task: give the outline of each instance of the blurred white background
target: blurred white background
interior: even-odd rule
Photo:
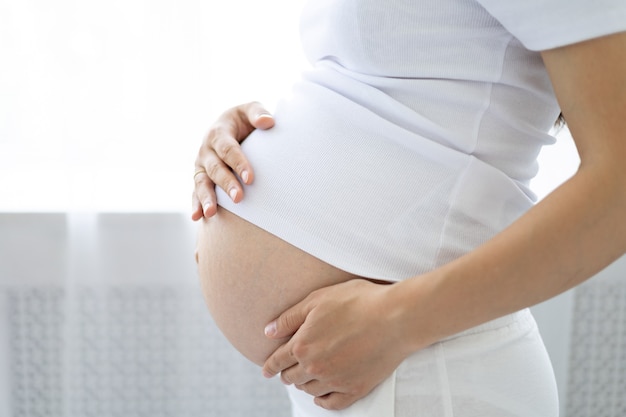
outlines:
[[[271,107],[297,77],[304,61],[300,54],[297,24],[302,0],[278,0],[270,3],[242,0],[224,2],[189,0],[116,0],[104,2],[88,1],[0,0],[0,178],[0,211],[189,211],[194,158],[202,137],[214,119],[227,107],[250,100],[259,100]]]
[[[304,0],[278,0],[267,3],[249,0],[231,0],[224,2],[189,0],[76,1],[0,0],[0,192],[0,211],[189,211],[194,157],[202,137],[215,118],[228,107],[251,100],[259,100],[272,108],[277,99],[288,93],[291,84],[306,64],[299,47],[298,16]],[[566,133],[555,148],[547,150],[542,157],[545,168],[532,186],[541,197],[574,171],[577,165],[576,153]]]

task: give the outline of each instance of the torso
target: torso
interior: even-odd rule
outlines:
[[[329,265],[221,208],[215,216],[202,222],[198,237],[197,254],[199,273],[204,296],[213,319],[227,338],[242,354],[255,363],[261,365],[265,360],[284,340],[272,341],[264,336],[264,327],[281,313],[301,300],[316,289],[353,279],[359,278]]]
[[[266,324],[316,289],[364,276],[398,281],[436,268],[486,241],[533,205],[526,185],[536,170],[535,161],[537,150],[551,139],[546,132],[559,113],[540,56],[529,51],[472,0],[420,1],[396,0],[392,2],[319,0],[310,4],[303,20],[303,45],[314,67],[296,87],[292,98],[276,108],[276,126],[268,131],[255,131],[241,146],[255,170],[255,183],[245,187],[245,199],[236,205],[218,188],[219,214],[203,222],[198,241],[199,269],[205,297],[213,318],[232,344],[258,365],[283,341],[270,341],[262,333]]]
[[[286,100],[279,103],[274,110],[276,125],[270,130],[253,132],[241,145],[255,172],[255,183],[244,187],[245,199],[236,205],[218,189],[218,205],[322,260],[352,274],[397,281],[432,270],[474,249],[504,228],[532,206],[533,195],[527,186],[537,170],[536,156],[542,146],[554,139],[547,133],[559,113],[540,54],[528,50],[474,0],[392,0],[385,2],[373,0],[312,0],[303,13],[301,30],[304,50],[312,65]]]

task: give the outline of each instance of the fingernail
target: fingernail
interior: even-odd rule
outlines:
[[[260,113],[257,115],[257,119],[264,118],[272,118],[272,115],[268,113]]]
[[[241,172],[241,176],[245,184],[246,182],[247,184],[249,177],[249,173],[245,170]]]
[[[273,321],[266,326],[264,330],[266,336],[270,337],[274,336],[277,332],[277,326],[275,321]]]
[[[232,200],[234,201],[237,196],[237,189],[233,187],[233,188],[230,189],[228,193]]]
[[[203,205],[203,210],[205,214],[212,206],[213,205],[209,202],[208,202]]]
[[[274,375],[270,374],[268,371],[264,370],[263,369],[263,373],[262,371],[264,377],[267,378],[273,378]]]

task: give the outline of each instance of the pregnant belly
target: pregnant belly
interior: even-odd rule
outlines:
[[[267,323],[317,289],[349,280],[359,278],[325,263],[229,212],[219,207],[217,214],[212,218],[203,220],[199,231],[197,247],[198,270],[204,297],[214,321],[233,346],[254,363],[261,365],[272,352],[287,340],[271,340],[265,337],[264,328]]]

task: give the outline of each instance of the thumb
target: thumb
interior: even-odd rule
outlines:
[[[278,339],[292,336],[300,327],[304,322],[311,308],[307,307],[308,303],[302,301],[284,312],[276,319],[267,325],[264,330],[266,336],[273,339]]]

